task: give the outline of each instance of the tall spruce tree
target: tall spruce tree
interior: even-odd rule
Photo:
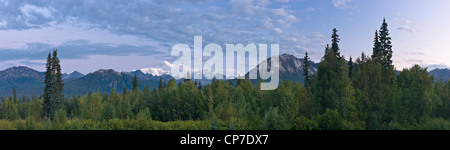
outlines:
[[[344,118],[349,124],[349,128],[359,129],[363,128],[361,118],[359,111],[358,102],[355,98],[355,92],[353,87],[348,76],[348,70],[347,65],[344,59],[340,59],[335,53],[335,52],[339,53],[339,49],[327,48],[325,56],[320,63],[311,86],[313,94],[312,105],[313,113],[318,114],[324,114],[328,110],[338,110],[340,117]],[[334,47],[338,48],[338,39],[337,30],[334,29],[332,39],[333,37]]]
[[[307,52],[305,52],[304,60],[302,66],[304,79],[304,83],[305,87],[308,87],[311,81],[311,79],[309,69],[310,66],[309,61],[310,59]]]
[[[42,117],[49,117],[47,118],[53,119],[54,116],[56,111],[61,108],[61,106],[64,96],[63,98],[62,92],[64,85],[63,83],[61,70],[59,58],[57,56],[57,50],[53,50],[53,57],[50,52],[47,59],[44,85],[45,83],[43,99],[44,97]]]
[[[16,91],[15,88],[12,88],[13,94],[13,100],[16,101],[17,101]]]
[[[325,48],[325,53],[323,57],[321,58],[323,59],[329,57],[327,55],[331,54],[329,51],[332,49],[328,46],[330,45],[328,43]],[[322,61],[323,61],[323,60],[322,59]]]
[[[138,88],[139,90],[138,83],[138,79],[136,73],[133,80],[132,91],[135,92]]]
[[[352,60],[352,59],[351,55],[348,62],[348,77],[351,78],[352,78],[352,77],[354,70],[354,64]]]
[[[53,84],[53,80],[54,76],[52,72],[52,60],[51,53],[49,53],[48,56],[46,64],[46,68],[44,84],[45,84],[43,98],[44,98],[43,105],[43,110],[42,115],[45,117],[50,117],[52,114],[53,116],[53,111],[51,109],[51,103],[52,99],[51,92],[52,89],[51,88]]]
[[[57,56],[57,52],[56,48],[53,52],[53,68],[55,75],[55,86],[54,84],[55,91],[54,95],[55,99],[54,103],[56,104],[52,105],[55,107],[55,111],[59,109],[62,104],[64,98],[62,94],[62,91],[64,87],[64,83],[63,82],[61,68],[59,59]]]
[[[339,36],[337,33],[338,30],[335,27],[333,30],[333,33],[331,37],[332,39],[331,49],[333,50],[334,54],[336,57],[336,58],[340,59],[341,56],[340,55],[339,49],[340,51],[340,49],[338,45],[339,41],[340,41]]]
[[[128,91],[127,93],[127,90],[125,86],[123,90],[123,95],[127,95]]]
[[[389,35],[388,25],[386,22],[385,18],[383,18],[383,22],[381,27],[379,31],[379,34],[380,48],[383,55],[382,62],[383,60],[383,67],[386,69],[390,68],[392,65],[392,52],[393,54],[392,47],[391,38]]]
[[[164,87],[161,86],[163,86],[162,82],[162,78],[160,77],[159,81],[158,90],[160,90]]]
[[[381,48],[381,44],[379,40],[378,32],[376,29],[375,33],[374,44],[372,55],[373,56],[371,56],[373,60],[380,61],[383,55],[382,49]]]

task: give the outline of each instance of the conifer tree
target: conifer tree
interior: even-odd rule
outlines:
[[[45,84],[43,98],[44,99],[43,104],[43,114],[41,114],[45,117],[49,117],[50,116],[52,112],[51,107],[52,96],[51,95],[51,88],[53,83],[53,79],[52,66],[52,60],[51,53],[49,53],[48,56],[46,66],[45,78],[44,82]]]
[[[132,91],[135,92],[138,88],[139,90],[138,83],[138,79],[136,73],[133,80]]]
[[[380,48],[382,52],[383,56],[382,61],[383,59],[383,66],[386,70],[387,69],[392,66],[392,56],[393,50],[392,52],[391,38],[389,35],[388,25],[386,22],[385,18],[384,17],[382,25],[379,32]]]
[[[159,81],[158,90],[160,90],[164,87],[161,86],[163,86],[162,82],[162,78],[160,77]]]
[[[43,111],[42,115],[51,119],[53,119],[55,112],[61,108],[61,106],[64,96],[63,98],[62,91],[64,86],[62,78],[61,68],[59,59],[57,56],[57,50],[53,50],[53,57],[50,52],[47,59],[45,77],[44,84],[45,82],[44,93]]]
[[[344,59],[340,59],[339,55],[336,55],[335,52],[339,53],[338,44],[338,40],[337,36],[336,29],[334,29],[332,38],[334,43],[331,49],[327,48],[325,56],[320,63],[316,74],[312,84],[313,97],[312,101],[313,113],[317,114],[321,114],[325,113],[327,109],[336,109],[339,111],[339,115],[346,120],[351,124],[352,128],[362,129],[361,118],[359,111],[358,103],[354,97],[355,93],[354,89],[348,77],[348,69]],[[333,50],[333,47],[338,48]]]
[[[348,77],[351,78],[352,78],[352,77],[354,70],[354,66],[351,55],[348,62],[348,71],[349,69],[348,73]]]
[[[309,71],[309,59],[310,59],[307,52],[305,52],[304,61],[302,65],[304,66],[302,66],[303,70],[304,82],[305,87],[308,87],[309,83],[310,85],[311,79]]]
[[[13,100],[16,101],[17,101],[16,91],[15,88],[12,88],[13,94]]]
[[[126,87],[124,87],[123,91],[123,95],[126,95],[128,93]]]
[[[332,38],[331,36],[332,40],[331,49],[332,49],[336,57],[336,58],[340,59],[340,53],[339,51],[340,49],[338,45],[339,41],[340,41],[339,36],[337,33],[338,30],[335,27],[333,30]]]
[[[60,109],[63,99],[62,91],[64,87],[63,81],[62,78],[61,68],[59,59],[57,56],[57,49],[53,50],[53,56],[52,60],[53,66],[53,71],[55,79],[53,88],[54,88],[55,93],[53,93],[55,98],[54,104],[53,106],[56,113],[56,110]]]
[[[383,55],[381,47],[381,44],[379,40],[378,31],[375,31],[374,45],[372,54],[371,58],[372,56],[372,59],[379,61]]]
[[[329,51],[331,50],[329,46],[329,44],[327,44],[325,48],[325,53],[323,57],[322,58],[322,59],[326,58],[327,58],[330,53]],[[322,61],[323,61],[324,60],[322,60]]]

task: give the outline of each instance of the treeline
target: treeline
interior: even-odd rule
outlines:
[[[285,81],[274,91],[260,91],[258,85],[254,85],[249,81],[241,79],[236,87],[226,81],[214,81],[209,85],[199,87],[195,82],[180,83],[176,85],[174,80],[168,81],[167,86],[157,90],[144,89],[119,93],[112,91],[108,94],[97,92],[81,96],[76,96],[64,101],[62,108],[56,112],[53,120],[42,116],[43,106],[43,99],[38,97],[27,98],[19,100],[10,97],[2,99],[0,106],[0,129],[145,129],[195,129],[199,130],[218,129],[293,129],[297,130],[342,129],[449,129],[450,125],[449,118],[450,84],[440,81],[435,83],[426,74],[425,70],[417,66],[410,69],[402,71],[398,77],[399,88],[393,101],[390,105],[376,106],[382,102],[374,102],[370,106],[368,100],[375,100],[371,95],[377,91],[367,93],[359,90],[354,91],[355,99],[347,99],[339,104],[338,108],[331,107],[320,110],[312,92],[313,88],[309,89],[302,84]],[[376,112],[383,110],[383,113]]]
[[[212,84],[206,85],[187,80],[183,83],[172,80],[166,82],[160,81],[157,89],[146,88],[142,90],[137,87],[138,81],[135,76],[132,90],[119,93],[112,91],[108,93],[92,92],[85,95],[72,97],[63,101],[59,104],[46,102],[44,97],[25,97],[21,99],[14,97],[2,98],[0,105],[0,129],[160,129],[170,130],[175,129],[220,130],[246,129],[321,130],[369,130],[392,129],[450,129],[450,82],[436,81],[428,74],[427,69],[416,65],[408,69],[404,69],[397,75],[392,64],[392,47],[387,24],[384,20],[381,28],[375,34],[372,56],[367,56],[363,53],[354,62],[351,57],[348,61],[340,54],[338,29],[333,30],[331,47],[327,46],[316,74],[311,75],[307,69],[304,70],[305,82],[301,83],[288,81],[281,82],[276,90],[268,91],[261,91],[259,83],[255,85],[248,80],[239,80],[235,82],[213,79]],[[43,106],[50,106],[55,109],[47,110]],[[305,53],[305,62],[310,58]],[[55,97],[59,98],[58,94],[49,93]],[[54,113],[51,117],[45,111]],[[304,68],[308,68],[308,64],[304,62]]]

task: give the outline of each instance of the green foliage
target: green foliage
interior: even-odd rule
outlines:
[[[107,102],[103,104],[100,120],[106,120],[106,121],[111,119],[116,118],[116,112],[114,106],[110,103]]]
[[[304,116],[300,116],[296,118],[294,124],[292,128],[294,130],[316,130],[320,129],[319,127],[319,123],[315,120],[313,120],[309,119]]]
[[[379,124],[384,120],[387,112],[387,99],[385,90],[389,85],[383,83],[382,67],[380,63],[369,58],[362,61],[358,59],[357,63],[358,69],[352,81],[353,84],[356,90],[356,97],[362,104],[363,109],[362,109],[366,124],[366,129],[375,129],[379,128]]]
[[[102,107],[100,94],[98,91],[97,93],[93,93],[89,95],[81,97],[80,100],[80,106],[81,118],[90,119],[99,119]]]
[[[345,124],[345,122],[343,118],[342,118],[337,110],[326,109],[325,113],[321,114],[319,114],[313,119],[316,120],[318,122],[319,126],[320,129],[325,130],[343,130],[348,129]]]
[[[440,104],[440,100],[434,92],[433,87],[433,79],[429,76],[426,68],[421,68],[418,64],[409,69],[405,69],[399,74],[398,81],[399,88],[401,89],[400,93],[399,110],[397,118],[400,121],[405,121],[411,123],[423,123],[427,117],[431,115],[432,111]]]
[[[290,129],[290,127],[286,122],[286,121],[285,117],[280,114],[277,106],[274,108],[272,107],[265,113],[264,120],[262,124],[261,129],[266,130],[283,130]]]

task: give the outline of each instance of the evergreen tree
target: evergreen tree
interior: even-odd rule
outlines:
[[[56,93],[53,93],[54,97],[55,100],[53,105],[55,112],[61,108],[62,102],[64,98],[62,94],[62,89],[63,91],[64,86],[62,78],[62,74],[61,69],[59,58],[57,56],[57,49],[53,50],[53,56],[52,60],[53,66],[53,71],[55,79],[54,83],[56,83],[53,85],[54,91]]]
[[[126,87],[124,87],[123,91],[123,95],[126,95],[128,93]]]
[[[309,57],[307,52],[305,52],[304,60],[302,68],[303,68],[304,83],[305,87],[308,87],[309,83],[310,85],[311,79],[309,71]]]
[[[54,112],[51,108],[51,101],[53,101],[51,94],[52,94],[51,88],[53,84],[53,80],[54,76],[52,72],[52,62],[51,53],[49,53],[48,56],[46,66],[45,78],[44,82],[45,84],[43,98],[44,98],[43,107],[43,114],[41,114],[45,117],[49,117],[52,116]]]
[[[373,57],[371,58],[378,61],[382,59],[383,53],[381,47],[381,43],[380,43],[378,35],[378,31],[375,31],[374,45],[372,55],[371,57]]]
[[[13,100],[16,101],[17,101],[16,91],[15,88],[12,88],[13,94]]]
[[[383,56],[382,60],[383,62],[383,66],[385,69],[389,69],[392,65],[392,56],[393,50],[392,52],[391,38],[389,35],[388,25],[385,20],[385,18],[383,18],[383,22],[381,27],[379,31],[379,36],[380,48]]]
[[[392,52],[391,38],[389,35],[388,24],[387,24],[385,19],[383,17],[383,22],[379,32],[380,47],[382,54],[381,60],[382,70],[382,74],[383,78],[381,78],[382,81],[384,85],[383,90],[386,102],[386,105],[393,105],[395,100],[395,98],[398,94],[397,89],[398,85],[396,80],[397,80],[395,72],[394,67],[392,64],[392,56],[393,50]],[[395,115],[393,113],[397,111],[397,108],[391,107],[389,107],[387,111],[387,116],[391,117]],[[390,121],[394,118],[383,118],[386,119],[382,121],[386,122]]]
[[[325,53],[323,57],[322,58],[322,62],[323,60],[323,59],[328,57],[329,54],[331,54],[330,50],[331,50],[329,46],[329,44],[327,44],[325,48]]]
[[[359,105],[354,96],[355,92],[353,87],[348,76],[348,69],[344,59],[340,59],[335,53],[335,50],[332,48],[326,50],[325,56],[320,63],[316,74],[312,84],[313,97],[312,102],[313,109],[313,113],[317,114],[321,114],[325,113],[327,109],[337,109],[342,118],[349,122],[349,128],[356,128],[360,129],[363,126],[360,119],[359,112]],[[338,47],[338,38],[336,31],[338,30],[333,30],[333,34],[332,38],[335,43],[334,47]]]
[[[348,77],[351,78],[352,78],[354,70],[354,66],[351,55],[350,58],[348,62],[348,71],[349,69],[348,73]]]
[[[139,89],[138,84],[138,79],[136,73],[133,80],[132,91],[134,92]]]
[[[186,75],[183,80],[185,83],[192,81],[191,80],[191,75],[189,71],[188,71]]]
[[[53,50],[53,58],[50,52],[47,59],[45,77],[44,83],[45,83],[43,98],[44,96],[43,109],[43,113],[42,115],[51,119],[52,120],[54,116],[56,111],[60,109],[64,96],[63,98],[62,92],[64,84],[63,83],[61,70],[59,58],[57,56],[57,50]]]
[[[160,77],[159,81],[158,90],[160,90],[164,87],[161,86],[163,86],[162,82],[162,78]]]
[[[331,50],[332,48],[333,52],[336,57],[336,58],[340,59],[341,58],[339,50],[340,50],[339,45],[338,47],[339,40],[340,42],[339,35],[337,33],[338,30],[335,27],[333,30],[332,39]]]

